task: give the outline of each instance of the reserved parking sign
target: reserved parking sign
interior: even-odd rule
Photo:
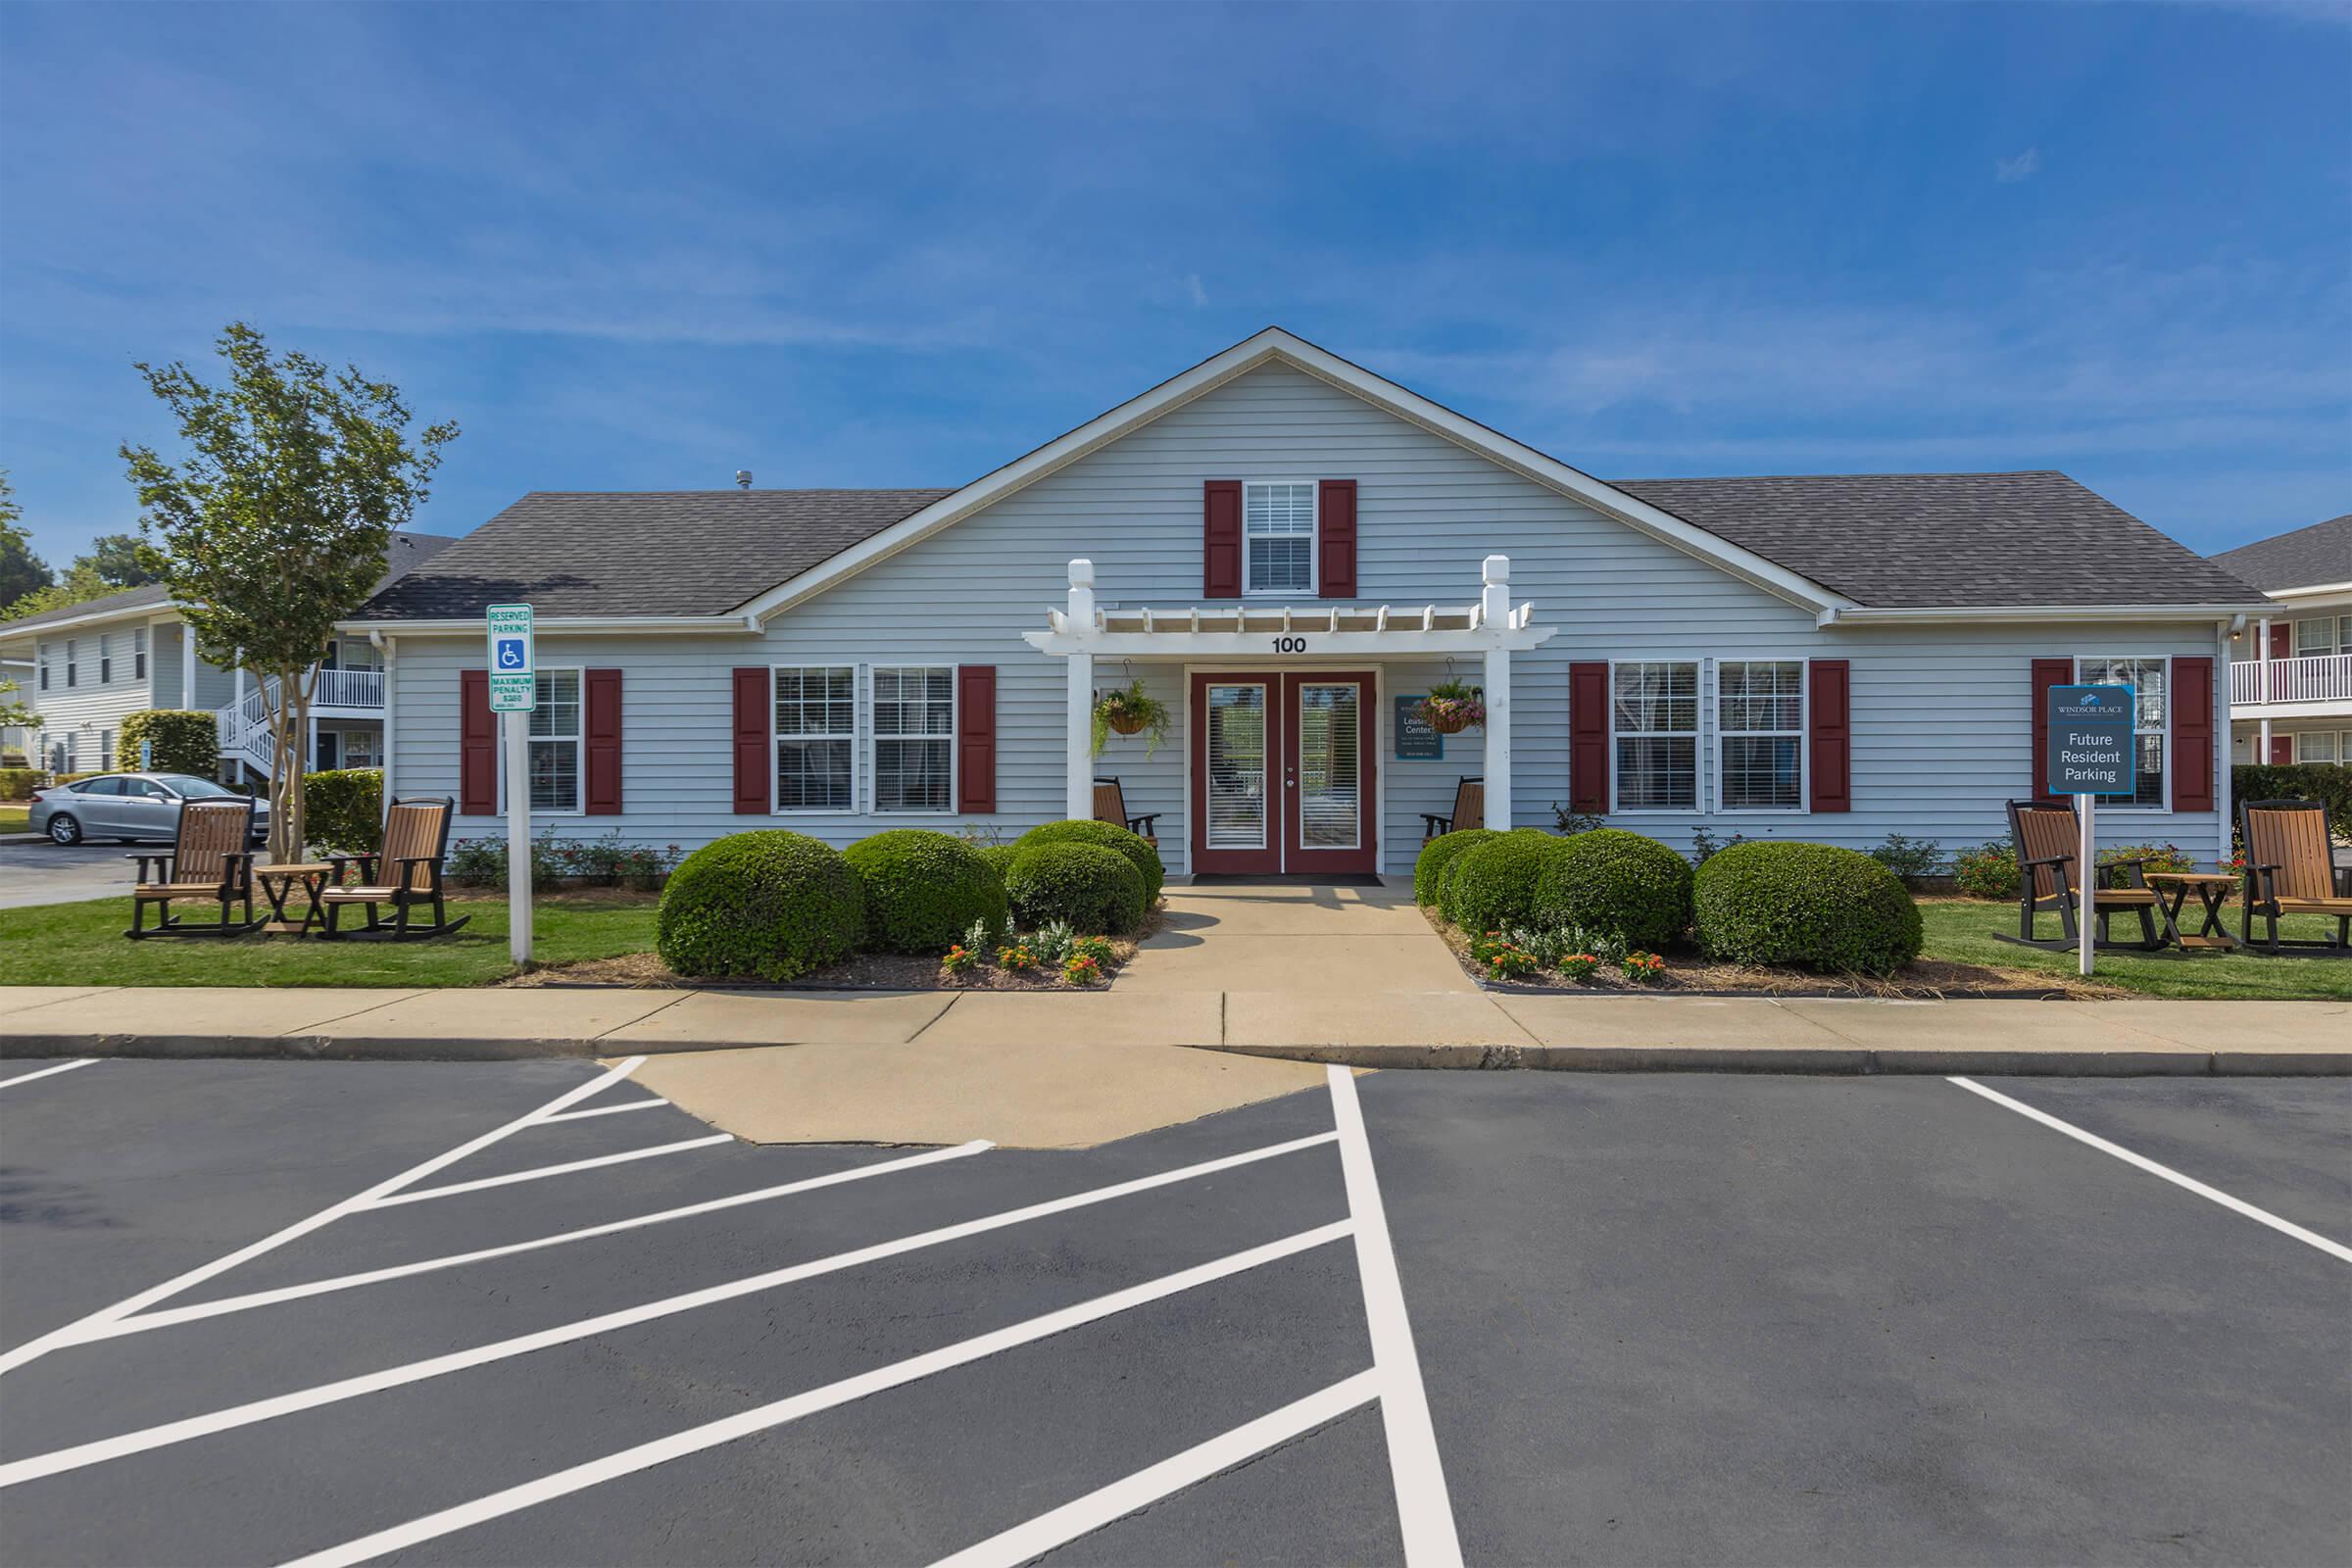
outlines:
[[[2045,710],[2045,791],[2054,796],[2130,796],[2135,790],[2134,688],[2125,685],[2061,685],[2048,688]]]
[[[535,662],[532,606],[525,604],[489,606],[486,612],[490,663],[490,710],[499,712],[529,712],[535,709]]]

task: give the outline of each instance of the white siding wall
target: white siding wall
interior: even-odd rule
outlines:
[[[985,819],[1009,834],[1063,813],[1064,668],[1018,640],[1062,600],[1069,558],[1091,557],[1104,606],[1200,602],[1201,480],[1210,477],[1354,477],[1359,483],[1359,586],[1362,603],[1465,604],[1477,599],[1481,557],[1498,551],[1513,558],[1513,594],[1559,633],[1539,652],[1514,658],[1515,813],[1521,825],[1549,825],[1552,803],[1568,801],[1568,664],[1581,659],[1838,656],[1852,661],[1854,811],[1814,817],[1799,813],[1626,815],[1621,822],[1685,848],[1692,830],[1825,840],[1868,849],[1895,831],[1960,845],[2001,834],[2003,801],[2032,791],[2029,662],[2038,656],[2107,653],[2214,655],[2212,627],[2151,626],[2083,634],[2057,627],[1817,632],[1810,614],[1288,367],[1264,367],[771,621],[762,637],[541,639],[540,662],[624,668],[625,816],[562,822],[558,831],[620,830],[632,841],[693,845],[760,823],[730,813],[730,668],[768,662],[989,662],[999,666],[999,813]],[[482,663],[481,640],[406,637],[398,657],[397,791],[457,794],[458,670]],[[1444,761],[1394,762],[1391,701],[1447,673],[1442,662],[1389,667],[1380,706],[1386,868],[1406,870],[1420,837],[1419,811],[1448,809],[1458,775],[1484,771],[1478,732],[1448,738]],[[1182,736],[1147,763],[1142,739],[1113,740],[1097,770],[1122,776],[1131,810],[1159,812],[1163,854],[1186,868]],[[903,821],[954,827],[967,818],[793,816],[778,821],[842,843]],[[2209,814],[2148,816],[2144,834],[2211,855],[2215,818]],[[1184,682],[1175,667],[1136,663],[1159,696],[1181,708]],[[1127,678],[1116,662],[1097,664],[1098,688]],[[478,817],[460,820],[460,833],[493,830]]]

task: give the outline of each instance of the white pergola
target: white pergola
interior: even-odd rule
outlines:
[[[1482,598],[1470,606],[1318,606],[1310,603],[1236,602],[1163,609],[1098,609],[1092,561],[1070,561],[1067,610],[1048,610],[1048,630],[1023,634],[1034,649],[1068,661],[1068,761],[1066,810],[1075,819],[1093,815],[1092,717],[1095,658],[1199,661],[1239,660],[1325,663],[1345,660],[1403,660],[1478,656],[1484,667],[1486,827],[1507,829],[1511,824],[1510,656],[1547,642],[1557,628],[1534,626],[1532,604],[1510,605],[1508,557],[1493,554],[1482,561]]]

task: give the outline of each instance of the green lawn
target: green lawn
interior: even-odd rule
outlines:
[[[17,804],[0,805],[0,833],[20,833],[28,831],[28,806]]]
[[[2230,954],[2145,954],[2101,949],[2095,958],[2095,978],[2154,997],[2229,999],[2352,998],[2352,959],[2269,957]],[[1995,940],[1995,934],[2016,932],[2017,906],[1967,900],[1922,900],[1920,906],[1925,926],[1925,957],[2068,974],[2075,972],[2076,955],[2028,948]],[[2312,915],[2281,920],[2281,935],[2315,940],[2332,934],[2333,923]],[[2112,927],[2117,938],[2137,937],[2136,918],[2119,916]],[[2038,924],[2041,936],[2059,935],[2057,918],[2045,915]],[[2196,924],[2194,899],[2184,916],[2193,934]],[[2230,930],[2235,935],[2235,909],[2231,906]]]
[[[127,941],[130,902],[125,898],[0,910],[0,972],[9,983],[66,985],[461,986],[480,984],[509,976],[507,905],[503,899],[453,900],[452,911],[471,914],[470,923],[453,936],[416,943],[334,942],[255,933],[231,939]],[[535,902],[536,957],[545,964],[610,956],[652,948],[656,904],[548,895]]]

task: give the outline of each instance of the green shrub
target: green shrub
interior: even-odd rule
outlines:
[[[123,718],[117,740],[114,766],[122,770],[176,771],[212,778],[219,770],[218,732],[215,716],[210,711],[152,710],[133,712]],[[149,761],[140,760],[141,742],[152,742]]]
[[[305,829],[310,845],[332,853],[353,854],[374,851],[378,846],[382,816],[382,772],[377,768],[330,770],[304,775]]]
[[[1953,858],[1954,885],[1964,896],[1988,900],[2016,900],[2020,893],[2020,872],[2015,849],[2010,840],[2005,838],[1962,849]]]
[[[1029,930],[1058,920],[1083,933],[1125,934],[1141,923],[1146,909],[1144,877],[1131,859],[1113,850],[1090,843],[1049,842],[1030,845],[1015,855],[1005,880],[1011,913],[1020,926]]]
[[[788,981],[856,952],[863,934],[863,895],[858,876],[840,853],[808,836],[782,830],[760,830],[721,838],[687,857],[665,886],[657,916],[657,952],[668,967],[681,975],[751,976],[776,982]]]
[[[1432,839],[1423,846],[1416,859],[1414,873],[1414,892],[1417,904],[1427,906],[1440,905],[1446,873],[1460,855],[1479,844],[1498,835],[1493,830],[1475,828],[1454,830]]]
[[[2289,799],[2321,801],[2326,807],[2331,831],[2339,838],[2352,837],[2352,766],[2319,763],[2276,764],[2251,763],[2234,765],[2231,770],[2232,803],[2262,801]]]
[[[1936,875],[1943,869],[1944,859],[1936,841],[1891,832],[1882,844],[1868,853],[1909,886],[1917,880]]]
[[[978,920],[994,931],[1003,929],[1007,908],[1003,881],[976,848],[951,834],[924,829],[903,828],[884,831],[853,845],[844,855],[863,887],[868,944],[877,950],[935,955],[956,944]]]
[[[1016,843],[1015,850],[1051,843],[1086,843],[1112,850],[1132,861],[1143,878],[1146,909],[1157,904],[1164,880],[1164,867],[1155,848],[1142,837],[1116,824],[1097,820],[1069,819],[1046,823],[1025,833]]]
[[[1016,847],[1009,845],[979,846],[977,852],[998,877],[1001,885],[1008,871],[1012,859],[1017,853]]]
[[[1693,869],[1684,858],[1659,842],[1626,830],[1601,828],[1561,840],[1544,862],[1534,895],[1534,923],[1565,927],[1612,938],[1636,949],[1657,949],[1677,940],[1690,923]]]
[[[32,768],[0,768],[0,801],[24,801],[30,799],[33,789],[37,786],[40,774]]]
[[[1699,869],[1695,881],[1695,929],[1700,948],[1711,957],[1743,964],[1798,966],[1822,972],[1886,975],[1916,958],[1924,943],[1921,916],[1911,896],[1891,870],[1871,857],[1848,849],[1808,843],[1755,842],[1723,851]]]
[[[1440,907],[1450,922],[1471,936],[1530,925],[1538,877],[1546,855],[1567,842],[1535,828],[1494,833],[1461,853],[1444,872]]]

